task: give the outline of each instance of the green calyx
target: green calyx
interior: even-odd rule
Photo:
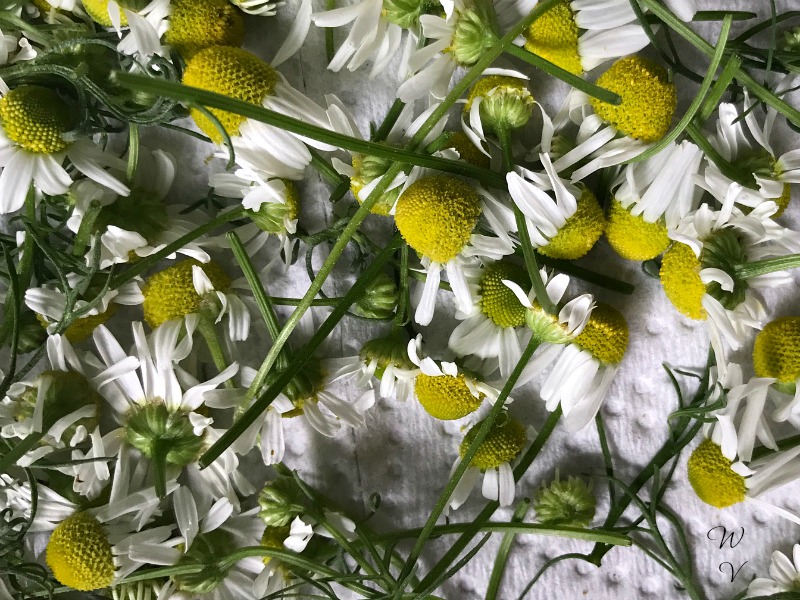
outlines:
[[[202,565],[203,569],[197,572],[175,575],[171,577],[178,590],[198,594],[204,594],[212,591],[225,579],[231,567],[221,568],[219,558],[229,553],[235,546],[235,541],[232,534],[220,529],[200,534],[196,536],[191,546],[181,557],[175,566],[191,566]]]
[[[495,44],[499,36],[499,29],[495,12],[491,3],[486,0],[473,0],[456,18],[452,44],[448,49],[460,66],[467,67],[473,65],[487,51]]]
[[[366,288],[363,294],[353,305],[352,312],[359,316],[369,319],[373,319],[384,320],[392,317],[397,303],[399,294],[396,286],[393,280],[385,273],[380,273]]]
[[[41,373],[37,378],[33,386],[26,389],[17,399],[14,412],[15,418],[20,421],[33,416],[36,405],[39,389],[44,389],[42,416],[43,431],[48,431],[57,421],[86,406],[95,406],[95,416],[80,419],[68,428],[62,435],[62,439],[69,439],[75,432],[77,428],[82,425],[88,430],[93,430],[97,424],[97,416],[101,403],[101,397],[91,386],[88,380],[81,373],[70,371],[47,370]]]
[[[381,378],[384,371],[390,364],[403,369],[412,369],[416,366],[409,359],[407,355],[407,348],[408,338],[401,332],[396,330],[386,336],[373,339],[364,344],[359,354],[362,361],[367,364],[374,360],[377,361],[376,377]]]
[[[703,247],[700,257],[701,268],[714,268],[719,269],[730,275],[734,281],[734,287],[732,291],[723,290],[721,285],[715,281],[706,285],[706,292],[716,299],[728,310],[734,310],[744,299],[748,286],[747,281],[736,276],[735,265],[746,264],[747,258],[743,244],[736,233],[730,229],[724,229],[712,233],[711,237],[704,241]]]
[[[419,17],[431,10],[436,4],[430,0],[383,0],[383,15],[391,22],[405,29],[417,26],[419,23]]]
[[[323,371],[319,361],[312,359],[307,363],[302,372],[297,374],[285,387],[282,392],[300,411],[306,401],[316,401],[316,393],[323,387]],[[265,384],[268,387],[281,376],[280,370],[274,369],[266,379]],[[296,416],[291,414],[288,416]]]
[[[125,422],[125,435],[128,443],[139,450],[148,458],[183,467],[197,460],[205,447],[204,436],[195,435],[187,410],[169,411],[161,399],[155,399],[145,404],[133,408]]]
[[[297,491],[290,477],[281,476],[264,487],[259,495],[258,501],[260,508],[259,516],[267,527],[281,527],[287,525],[295,517],[303,513],[304,509],[299,502]]]
[[[287,233],[285,223],[287,219],[290,221],[298,218],[299,208],[299,194],[297,188],[294,183],[289,180],[282,180],[286,188],[285,195],[285,203],[275,202],[266,202],[262,203],[258,210],[247,209],[245,213],[262,231],[273,234],[282,234]]]
[[[536,494],[533,505],[539,522],[545,525],[576,527],[582,528],[588,526],[594,517],[596,510],[596,499],[590,486],[581,479],[576,477],[570,477],[565,481],[561,481],[558,477],[548,485],[541,487]]]
[[[113,203],[105,206],[101,209],[94,224],[94,230],[100,233],[105,232],[109,226],[115,226],[128,231],[136,232],[146,239],[149,243],[153,243],[156,237],[168,228],[169,222],[165,205],[157,195],[140,189],[134,189],[128,197],[120,197]]]

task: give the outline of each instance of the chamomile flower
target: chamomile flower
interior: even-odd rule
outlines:
[[[774,551],[771,558],[769,569],[769,578],[759,577],[750,582],[745,598],[768,597],[780,594],[784,592],[800,592],[800,544],[795,544],[792,549],[791,558],[779,551]]]
[[[214,46],[198,52],[188,61],[183,77],[183,84],[222,94],[270,109],[328,129],[331,125],[324,109],[293,88],[271,65],[252,54],[241,49],[223,46]],[[232,140],[238,165],[267,175],[296,180],[302,178],[303,170],[312,160],[306,144],[328,151],[334,150],[332,146],[294,135],[272,126],[225,111],[209,109]],[[216,143],[223,143],[224,136],[215,123],[201,111],[193,108],[190,113],[198,127]]]
[[[236,294],[228,292],[232,282],[219,264],[213,261],[203,264],[199,263],[193,259],[186,259],[148,277],[142,287],[144,319],[153,329],[170,320],[183,319],[195,315],[194,319],[206,319],[218,324],[227,316],[227,331],[229,339],[233,341],[247,340],[250,328],[250,314],[244,302]]]
[[[610,60],[636,53],[649,43],[649,39],[639,23],[631,5],[625,0],[611,0],[601,3],[590,0],[563,0],[544,13],[524,32],[525,48],[568,71],[579,76]]]
[[[423,293],[415,313],[415,321],[423,326],[429,324],[433,317],[436,296],[439,288],[441,269],[445,269],[459,309],[467,313],[473,305],[464,274],[464,267],[475,263],[477,256],[498,259],[513,252],[513,247],[504,224],[508,221],[507,209],[483,190],[479,193],[464,181],[446,175],[435,175],[421,178],[409,186],[400,197],[395,208],[395,224],[406,241],[420,256],[426,275]],[[493,237],[473,233],[483,213],[499,237]]]
[[[421,334],[408,343],[408,356],[412,363],[418,367],[420,371],[416,376],[414,382],[414,395],[426,411],[435,418],[442,420],[453,420],[460,419],[476,411],[485,400],[493,404],[499,395],[498,390],[480,380],[477,375],[458,367],[454,362],[441,361],[438,365],[432,358],[421,356]],[[513,400],[509,398],[505,401],[509,403]]]
[[[129,188],[107,172],[103,167],[114,166],[124,171],[125,167],[121,160],[107,153],[88,138],[69,142],[64,136],[74,125],[72,107],[51,89],[33,85],[24,85],[5,92],[0,91],[0,172],[0,215],[15,212],[22,207],[32,185],[45,194],[58,195],[66,193],[72,183],[72,178],[63,165],[65,158],[80,172],[121,195],[129,194]]]
[[[776,391],[775,398],[779,404],[779,408],[772,417],[777,421],[789,421],[796,426],[800,426],[800,365],[800,317],[788,316],[770,321],[756,336],[753,352],[753,363],[755,375],[773,383],[773,387]]]
[[[612,184],[613,199],[610,204],[605,234],[612,248],[623,258],[642,261],[652,259],[666,250],[670,243],[668,231],[677,227],[681,219],[696,208],[702,190],[695,185],[693,179],[700,167],[702,153],[697,146],[687,140],[679,144],[672,144],[651,158],[627,166]]]
[[[446,94],[452,76],[458,66],[467,67],[472,66],[480,57],[498,38],[498,25],[492,4],[487,0],[457,0],[443,4],[446,13],[445,17],[430,15],[423,15],[419,18],[424,39],[430,40],[428,44],[414,53],[409,60],[409,71],[415,74],[400,85],[397,94],[397,98],[407,103],[430,94],[437,99],[442,99]]]
[[[766,318],[766,312],[757,289],[789,284],[791,276],[784,270],[745,279],[736,274],[736,265],[795,252],[800,248],[800,239],[795,232],[782,228],[769,218],[776,206],[771,203],[760,206],[746,215],[734,206],[733,202],[741,186],[732,183],[722,211],[713,211],[706,204],[686,217],[670,236],[675,241],[663,257],[660,273],[661,282],[667,297],[679,312],[694,320],[708,320],[710,339],[719,365],[724,369],[728,350],[737,350],[745,340],[749,329],[759,328]]]
[[[637,56],[630,56],[618,60],[598,78],[596,84],[618,94],[622,100],[619,105],[612,105],[575,90],[571,91],[553,125],[560,132],[570,121],[580,127],[575,146],[554,161],[555,170],[560,173],[574,169],[570,177],[574,183],[602,168],[617,165],[641,153],[668,132],[677,104],[676,86],[668,79],[667,71],[655,61]],[[548,126],[542,135],[544,139],[553,138]]]
[[[575,259],[584,256],[595,244],[605,230],[605,219],[602,210],[593,193],[581,183],[574,185],[559,177],[548,154],[539,154],[545,170],[545,174],[538,174],[519,167],[514,171],[509,172],[506,177],[511,198],[526,218],[532,245],[539,252],[552,258]]]
[[[482,493],[485,498],[498,501],[501,506],[508,506],[513,503],[515,492],[515,481],[511,464],[521,453],[527,443],[528,434],[526,427],[505,413],[501,413],[492,425],[489,433],[480,445],[472,459],[468,468],[454,490],[449,503],[450,508],[456,509],[465,502],[478,479],[483,473]],[[485,421],[479,421],[470,428],[459,447],[459,453],[462,459]],[[458,465],[460,460],[454,464],[453,471]]]
[[[771,144],[772,132],[777,113],[774,108],[768,108],[763,123],[758,123],[755,104],[746,92],[741,110],[731,103],[720,103],[716,134],[711,136],[709,141],[725,160],[752,179],[752,183],[742,189],[735,202],[744,207],[754,208],[766,200],[772,200],[779,206],[775,217],[782,215],[791,198],[791,183],[800,182],[800,150],[792,150],[778,157]],[[732,182],[712,161],[708,161],[704,175],[705,187],[717,197],[724,196]],[[775,93],[780,95],[790,84],[790,77],[780,82]]]

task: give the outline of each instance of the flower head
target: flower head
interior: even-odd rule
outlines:
[[[47,545],[46,560],[57,580],[64,585],[83,591],[89,591],[107,587],[113,581],[115,569],[111,547],[103,527],[96,518],[85,512],[77,512],[60,523],[53,532]]]

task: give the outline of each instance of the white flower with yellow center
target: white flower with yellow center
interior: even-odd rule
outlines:
[[[540,253],[553,258],[564,259],[576,259],[585,255],[595,244],[605,230],[605,216],[593,193],[581,183],[574,185],[559,177],[547,153],[539,156],[546,172],[541,175],[519,167],[507,174],[506,178],[511,198],[526,218],[532,245]]]
[[[187,63],[183,76],[183,84],[233,97],[238,100],[261,106],[324,128],[331,129],[330,121],[324,109],[293,88],[271,65],[245,50],[224,46],[214,46],[198,52]],[[230,138],[235,150],[237,165],[268,176],[297,180],[302,179],[304,169],[312,160],[306,144],[325,151],[333,151],[335,147],[289,133],[278,128],[232,113],[215,109],[209,109],[217,123],[202,111],[191,108],[190,113],[198,127],[216,143],[221,145],[225,138],[220,126]],[[221,156],[227,157],[227,151],[221,146]]]
[[[509,506],[514,502],[515,488],[515,481],[511,464],[521,453],[528,441],[528,428],[505,413],[500,414],[492,426],[488,435],[479,446],[467,469],[451,495],[449,502],[449,508],[457,509],[465,502],[479,478],[483,473],[482,493],[485,498],[497,501],[502,506]],[[452,467],[454,472],[485,421],[478,421],[469,430],[460,445],[459,450],[460,457]]]
[[[651,158],[627,166],[612,184],[611,189],[613,196],[608,212],[605,235],[613,249],[624,259],[643,261],[654,258],[666,250],[670,243],[668,231],[677,227],[681,219],[696,208],[702,190],[695,185],[693,178],[698,172],[703,155],[699,148],[688,140],[678,144],[673,143]]]
[[[756,376],[773,382],[771,398],[778,404],[778,410],[772,415],[775,421],[788,421],[796,427],[800,427],[800,359],[800,316],[785,316],[769,322],[757,335],[753,350],[753,365]]]
[[[743,105],[740,111],[735,104],[721,103],[718,110],[717,132],[709,140],[725,161],[743,173],[752,182],[736,197],[736,203],[744,207],[753,208],[770,199],[779,206],[775,217],[780,216],[789,204],[791,197],[791,183],[800,183],[800,150],[792,150],[776,158],[776,153],[771,144],[773,126],[778,112],[773,108],[768,108],[762,124],[758,122],[756,114],[758,109],[745,90]],[[709,159],[704,176],[704,187],[717,197],[724,197],[732,181]],[[778,84],[775,93],[779,95],[792,85],[793,77],[786,77]]]
[[[562,0],[535,20],[523,34],[527,50],[576,75],[582,75],[607,61],[634,54],[649,44],[649,39],[639,23],[628,0],[608,0],[600,3],[595,0]],[[507,14],[501,16],[503,22],[510,24],[516,22],[530,11],[528,0],[518,0],[520,7],[506,1],[503,11]]]
[[[118,158],[107,153],[88,138],[69,142],[64,135],[75,125],[71,107],[52,89],[33,85],[25,85],[0,93],[0,175],[0,214],[11,213],[21,209],[32,186],[47,195],[58,195],[66,193],[73,179],[63,165],[65,157],[80,172],[121,195],[127,195],[130,189],[103,168],[109,166],[125,171],[125,163]]]
[[[438,365],[432,358],[421,356],[421,334],[414,339],[408,342],[408,358],[420,369],[414,381],[414,395],[426,411],[437,420],[455,420],[460,419],[477,411],[485,400],[493,404],[499,396],[498,390],[480,380],[477,375],[460,368],[453,362],[442,361]],[[505,403],[513,402],[510,396]]]
[[[744,279],[737,274],[736,267],[753,261],[785,255],[800,250],[800,235],[780,226],[769,218],[776,208],[772,202],[761,205],[746,215],[733,205],[741,186],[732,183],[722,211],[712,211],[706,204],[687,216],[670,236],[675,241],[663,257],[660,272],[660,279],[667,297],[679,312],[694,320],[708,320],[710,339],[720,368],[724,370],[728,350],[738,350],[746,340],[748,332],[761,326],[767,317],[758,289],[789,285],[792,280],[788,271],[777,271]]]
[[[570,170],[573,183],[581,180],[600,169],[620,164],[638,155],[663,137],[669,130],[677,104],[676,88],[661,65],[649,59],[637,56],[630,56],[618,60],[597,79],[597,85],[618,94],[622,101],[618,106],[588,96],[582,92],[572,89],[553,123],[556,132],[562,132],[570,122],[579,127],[574,147],[554,161],[555,170],[560,173]],[[542,151],[549,151],[554,132],[544,127]]]
[[[395,223],[406,242],[420,256],[426,275],[423,292],[415,313],[415,321],[424,326],[432,321],[442,268],[446,270],[449,283],[454,294],[457,307],[464,312],[471,310],[472,300],[464,273],[464,266],[475,264],[477,255],[496,260],[514,251],[507,227],[509,211],[482,189],[477,191],[465,182],[452,176],[435,175],[421,178],[409,186],[400,197],[395,208]],[[498,237],[494,237],[473,233],[482,214]]]
[[[779,595],[784,592],[800,592],[800,544],[795,544],[792,549],[791,558],[779,551],[773,552],[769,568],[769,578],[759,577],[750,582],[745,598],[768,597]]]

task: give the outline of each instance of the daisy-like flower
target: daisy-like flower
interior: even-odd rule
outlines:
[[[559,177],[547,153],[539,155],[546,173],[538,174],[519,167],[508,173],[506,177],[511,198],[526,218],[532,245],[541,253],[552,258],[575,259],[582,257],[593,247],[605,229],[605,220],[602,209],[593,193],[581,183],[572,184]]]
[[[776,319],[768,323],[759,333],[756,338],[753,351],[753,363],[755,374],[759,377],[772,382],[776,394],[772,395],[779,407],[772,417],[777,421],[789,421],[796,427],[800,427],[800,354],[800,317],[788,316]]]
[[[155,54],[164,55],[166,50],[161,41],[188,59],[202,49],[213,46],[241,46],[244,39],[244,18],[239,9],[227,0],[206,0],[200,3],[189,0],[155,0],[145,3],[135,0],[84,0],[83,5],[88,15],[96,22],[106,27],[113,27],[122,39],[118,46],[119,50],[126,54],[138,54],[147,58]],[[122,27],[129,27],[128,31],[123,33]]]
[[[526,328],[521,329],[525,324],[526,307],[522,305],[512,290],[503,283],[506,279],[526,288],[530,287],[530,281],[524,269],[511,262],[500,261],[488,264],[484,268],[467,270],[467,280],[473,293],[473,304],[469,312],[456,311],[456,318],[463,320],[452,332],[447,346],[459,356],[477,356],[483,359],[496,358],[499,362],[500,376],[507,377],[520,359],[522,346],[531,333]]]
[[[250,328],[250,314],[244,302],[235,294],[228,291],[231,285],[231,280],[219,264],[213,261],[202,264],[190,258],[179,262],[147,278],[142,288],[144,319],[152,328],[156,328],[166,322],[173,320],[187,320],[187,328],[191,316],[192,332],[200,319],[206,319],[217,325],[227,316],[228,325],[227,329],[228,337],[231,341],[247,340]]]
[[[450,508],[457,509],[465,502],[479,478],[483,473],[482,493],[485,498],[498,501],[501,506],[508,506],[513,503],[515,492],[515,482],[511,462],[517,458],[527,444],[528,434],[526,427],[505,413],[501,413],[493,424],[491,429],[473,457],[468,468],[454,490],[449,502]],[[462,459],[485,421],[479,421],[469,429],[459,448],[459,453]],[[453,470],[457,469],[460,459],[453,465]]]
[[[92,237],[91,246],[86,255],[87,264],[91,264],[95,254],[95,244],[100,244],[100,268],[105,269],[114,264],[127,263],[135,257],[146,257],[158,251],[198,227],[200,223],[193,222],[193,217],[181,215],[186,206],[170,204],[164,202],[174,180],[176,170],[175,159],[165,152],[158,150],[152,152],[145,148],[140,148],[137,175],[129,195],[123,197],[87,179],[75,183],[70,190],[70,199],[74,200],[74,208],[66,225],[77,235],[88,212],[93,220],[92,231],[101,235]],[[202,247],[203,242],[195,240],[186,244],[168,258],[173,259],[179,253],[204,263],[209,261],[210,257]]]
[[[561,132],[570,121],[580,127],[574,147],[554,161],[554,167],[559,174],[572,169],[571,180],[576,182],[602,168],[616,165],[636,156],[663,137],[669,129],[677,104],[676,86],[669,81],[667,71],[655,61],[638,56],[630,56],[618,60],[596,80],[597,85],[618,94],[623,101],[618,105],[613,105],[574,90],[569,93],[563,107],[553,123],[555,130]],[[543,140],[552,139],[552,133],[546,119]]]
[[[112,317],[120,305],[129,306],[142,304],[143,298],[136,280],[126,283],[114,290],[106,290],[98,303],[70,324],[64,332],[70,342],[80,342],[86,339],[96,327]],[[39,320],[49,333],[52,333],[63,318],[67,307],[67,294],[54,283],[27,289],[25,293],[25,304],[36,313]],[[97,284],[90,283],[83,296],[92,300],[102,289],[102,282]],[[65,277],[72,290],[82,281],[82,276],[71,272]],[[79,299],[74,303],[73,312],[85,310],[89,304],[88,300]]]
[[[795,544],[792,549],[791,558],[779,551],[773,551],[769,568],[769,578],[763,577],[756,578],[749,584],[745,598],[768,597],[780,594],[784,592],[800,592],[800,544]]]
[[[776,208],[773,203],[763,204],[746,215],[732,205],[742,186],[732,183],[722,211],[713,211],[706,204],[687,216],[670,236],[675,242],[663,256],[660,277],[666,296],[680,313],[694,320],[708,320],[710,337],[719,367],[724,369],[728,350],[737,350],[745,340],[749,330],[760,327],[766,319],[766,312],[757,289],[788,285],[792,276],[783,270],[744,279],[738,274],[735,266],[758,260],[780,256],[800,250],[800,237],[794,232],[783,228],[769,218]]]
[[[768,108],[763,124],[757,121],[755,104],[745,91],[742,109],[731,103],[720,103],[716,135],[711,135],[709,141],[725,160],[752,179],[752,183],[743,189],[735,201],[742,206],[752,208],[769,199],[778,205],[777,217],[781,215],[791,200],[791,183],[800,182],[800,150],[792,150],[778,157],[771,144],[772,132],[777,113],[774,108]],[[708,161],[704,176],[706,188],[718,197],[724,196],[732,182],[713,162]],[[792,85],[793,78],[786,77],[778,85],[774,93],[779,95]]]
[[[331,128],[326,111],[291,86],[271,65],[252,54],[238,48],[215,46],[198,52],[188,61],[183,77],[183,84],[222,94],[270,109],[324,128]],[[301,179],[305,168],[312,160],[307,144],[328,152],[334,150],[332,146],[294,135],[272,126],[235,114],[215,109],[208,109],[230,137],[235,150],[237,164],[270,177],[278,177],[296,180]],[[216,123],[200,110],[192,109],[190,113],[198,127],[216,143],[223,143],[224,137]]]
[[[409,71],[415,74],[400,85],[397,94],[398,98],[407,103],[430,94],[435,98],[442,99],[446,94],[453,74],[458,66],[467,67],[472,66],[480,57],[498,38],[498,29],[497,20],[492,4],[487,0],[457,0],[443,3],[446,16],[423,15],[419,18],[423,37],[431,41],[425,47],[416,51],[409,60]]]
[[[483,190],[477,191],[464,181],[451,176],[435,175],[422,178],[411,184],[399,198],[395,211],[396,226],[406,241],[420,256],[426,275],[423,293],[415,313],[415,321],[424,326],[431,322],[440,281],[440,272],[444,268],[455,297],[457,307],[464,312],[469,312],[473,304],[464,273],[464,266],[476,264],[477,256],[498,259],[513,252],[513,246],[507,230],[510,220],[509,211]],[[482,214],[499,238],[473,233]]]
[[[421,334],[408,343],[408,358],[420,369],[414,380],[414,396],[431,416],[441,420],[454,420],[463,418],[479,409],[484,400],[494,403],[499,395],[499,391],[481,380],[477,375],[462,368],[451,362],[442,361],[438,364],[431,357],[423,357],[421,353]],[[510,403],[512,399],[508,398],[505,403]]]
[[[342,27],[352,23],[350,32],[335,54],[328,67],[332,71],[337,72],[346,66],[348,70],[354,71],[363,65],[370,58],[373,63],[369,77],[374,77],[385,69],[402,49],[404,30],[409,30],[399,74],[404,75],[409,53],[418,36],[420,17],[439,3],[431,0],[362,0],[352,5],[314,14],[312,18],[317,27],[328,28]]]
[[[610,245],[623,258],[642,261],[654,258],[666,250],[670,243],[668,231],[677,227],[681,219],[696,208],[702,190],[695,185],[693,178],[698,172],[702,158],[702,151],[688,140],[678,144],[671,144],[656,155],[644,161],[628,165],[615,180],[611,188],[613,195],[609,209],[605,233]]]
[[[73,180],[63,165],[65,157],[81,173],[123,196],[129,193],[129,188],[107,172],[104,167],[111,166],[124,172],[125,164],[120,159],[106,152],[89,139],[68,142],[63,136],[74,126],[74,111],[53,89],[32,85],[24,85],[5,92],[0,91],[0,177],[0,214],[13,213],[22,207],[32,185],[38,190],[49,195],[66,194]]]
[[[649,39],[639,23],[630,3],[625,0],[610,0],[600,3],[593,0],[563,0],[540,16],[524,33],[526,49],[572,73],[579,75],[592,70],[606,61],[634,54],[649,44]]]

